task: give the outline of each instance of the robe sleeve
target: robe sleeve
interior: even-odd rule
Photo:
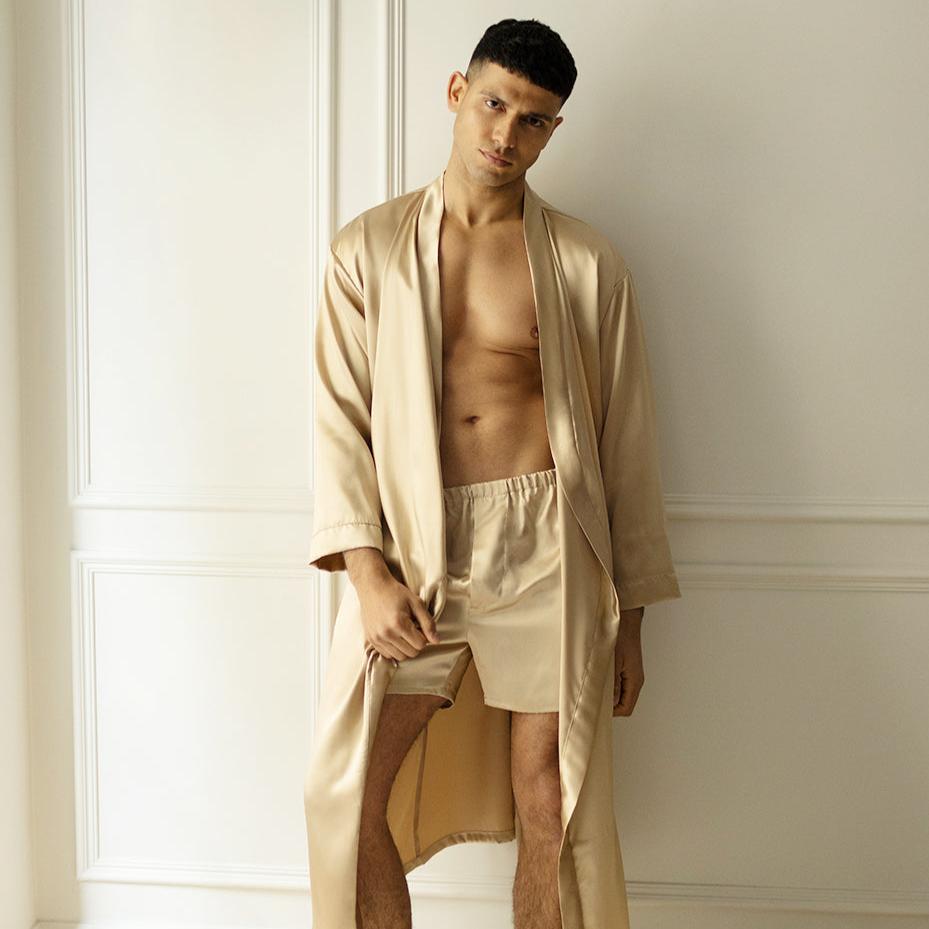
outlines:
[[[353,548],[373,547],[383,551],[382,514],[375,464],[371,448],[371,382],[366,336],[363,294],[334,249],[330,246],[320,298],[314,340],[315,382],[314,481],[313,525],[310,547],[309,564],[325,571],[346,570],[343,551]]]
[[[648,357],[634,284],[629,270],[615,283],[600,325],[600,358],[603,422],[598,449],[606,499],[612,546],[614,577],[621,610],[681,597],[667,537],[663,495],[659,464],[655,408]]]

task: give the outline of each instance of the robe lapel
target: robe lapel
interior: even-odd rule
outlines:
[[[544,207],[549,206],[525,183],[523,226],[536,306],[546,419],[554,461],[565,495],[608,577],[612,578],[612,554],[609,531],[604,516],[606,509],[600,477],[593,467],[584,469],[583,462],[594,464],[598,461],[595,426],[582,374],[584,370],[571,303],[545,216]]]
[[[580,537],[567,519],[561,519],[563,614],[559,724],[559,766],[561,781],[563,831],[559,855],[559,876],[562,916],[566,926],[590,927],[612,925],[628,927],[620,852],[611,837],[604,841],[603,822],[612,821],[610,752],[600,751],[595,766],[595,781],[599,786],[586,805],[580,797],[590,770],[594,744],[609,745],[612,728],[609,707],[612,689],[609,677],[613,650],[611,633],[619,621],[619,602],[612,575],[612,551],[601,478],[595,426],[583,374],[583,367],[576,322],[557,249],[544,211],[550,206],[525,184],[524,231],[537,309],[545,413],[561,494],[568,503],[599,564],[581,554]],[[587,897],[580,887],[591,880],[603,883],[600,892]],[[608,589],[611,603],[606,608],[601,594]],[[603,918],[609,913],[609,924],[593,912],[600,907]]]
[[[438,255],[438,236],[444,205],[440,180],[428,185],[422,198],[412,198],[389,247],[383,271],[379,307],[377,345],[372,384],[372,448],[376,461],[398,461],[392,480],[382,481],[380,491],[384,517],[394,538],[404,540],[398,551],[404,580],[437,618],[444,608],[447,589],[443,484],[439,451],[442,345]]]

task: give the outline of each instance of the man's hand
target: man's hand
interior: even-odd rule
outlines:
[[[632,712],[645,679],[641,643],[641,622],[644,615],[644,606],[633,609],[621,611],[621,616],[615,650],[615,667],[613,701],[613,716],[629,716]]]
[[[435,620],[419,597],[391,574],[380,551],[372,548],[349,549],[344,555],[350,579],[358,594],[365,637],[365,649],[372,648],[383,657],[398,662],[418,654],[428,642],[439,643]]]

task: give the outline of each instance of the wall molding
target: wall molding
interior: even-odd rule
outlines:
[[[75,491],[70,500],[70,506],[77,510],[89,509],[98,510],[112,509],[125,510],[168,510],[180,512],[312,512],[312,498],[311,490],[301,488],[290,491],[279,487],[262,488],[253,486],[244,487],[204,486],[199,488],[179,485],[138,485],[124,489],[94,489],[87,485],[84,490]]]
[[[829,913],[844,913],[854,915],[919,916],[929,915],[929,891],[898,891],[858,890],[850,888],[818,888],[782,886],[714,885],[643,882],[629,881],[627,885],[631,902],[649,905],[673,904],[674,906],[689,905],[698,910],[702,906],[723,906],[756,911],[795,911]]]
[[[838,499],[765,495],[713,494],[665,494],[667,520],[671,522],[719,522],[816,524],[821,523],[878,524],[929,524],[929,503],[918,499],[882,499],[856,498]],[[299,488],[212,487],[138,486],[126,490],[85,488],[72,494],[71,505],[79,509],[130,509],[194,511],[312,511],[313,492]]]
[[[768,912],[791,912],[826,915],[839,913],[862,917],[923,917],[929,915],[929,892],[911,891],[892,891],[768,886],[679,884],[626,881],[630,908],[673,906],[678,914],[684,905],[692,908],[691,917],[699,916],[701,911],[722,906],[756,914]],[[415,896],[436,900],[509,904],[512,898],[512,878],[498,879],[445,881],[426,878],[408,878]],[[39,921],[33,929],[94,929],[94,924],[81,922]],[[805,925],[816,926],[815,917],[807,916]],[[198,925],[185,922],[182,929],[198,929]],[[120,923],[107,923],[108,929],[119,929]],[[832,925],[831,917],[823,926]]]
[[[90,395],[90,318],[87,234],[88,215],[85,64],[85,0],[67,0],[68,56],[65,71],[69,78],[66,132],[66,218],[68,266],[66,270],[68,423],[68,471],[69,505],[75,508],[229,511],[309,511],[313,505],[309,474],[305,485],[295,487],[170,484],[131,484],[127,486],[106,486],[93,482]],[[331,70],[332,29],[330,4],[310,4],[311,47],[315,58],[310,91],[310,150],[315,163],[311,166],[310,215],[315,217],[310,236],[311,281],[318,282],[320,275],[320,250],[330,242],[323,233],[331,224],[332,159],[331,106],[329,102],[334,86]],[[312,442],[312,424],[307,422],[308,442]]]
[[[72,650],[76,864],[78,882],[95,881],[282,890],[307,890],[309,868],[263,867],[204,861],[188,862],[133,858],[107,858],[102,855],[99,826],[99,777],[97,723],[95,582],[100,575],[115,574],[217,577],[265,577],[302,580],[314,585],[314,596],[318,598],[316,577],[297,561],[276,559],[195,557],[163,559],[79,551],[71,552]],[[315,689],[319,689],[319,657],[322,653],[320,623],[315,622],[310,647],[317,663]],[[314,730],[318,700],[309,709]]]
[[[879,523],[929,524],[929,501],[919,499],[831,498],[753,494],[665,494],[668,520],[682,521],[704,520],[708,521],[777,522],[809,523],[834,522],[871,524]]]
[[[697,914],[701,908],[724,906],[747,911],[796,911],[861,915],[914,916],[929,915],[929,891],[891,891],[779,886],[752,886],[748,885],[664,883],[636,881],[626,881],[628,899],[631,907],[673,905],[677,910],[682,906],[692,906]],[[436,899],[509,903],[512,898],[512,878],[469,880],[465,878],[453,880],[426,877],[412,878],[408,881],[418,897]]]
[[[380,8],[380,34],[382,38],[382,63],[383,73],[380,121],[384,131],[383,156],[384,160],[383,181],[383,200],[391,199],[404,193],[404,170],[405,166],[404,139],[405,94],[404,90],[405,62],[405,0],[382,0]]]
[[[818,590],[899,593],[924,593],[929,591],[929,572],[918,572],[910,568],[890,569],[868,565],[845,566],[841,565],[816,566],[808,564],[757,563],[699,563],[676,560],[675,567],[682,588],[733,590],[775,590],[789,592]]]
[[[765,495],[713,494],[665,494],[667,520],[671,522],[736,522],[765,524],[773,522],[803,524],[831,523],[868,524],[929,524],[929,503],[916,499],[889,500],[861,498],[838,499]],[[98,490],[87,487],[71,498],[71,506],[80,509],[129,509],[195,511],[312,511],[313,492],[299,488],[212,487],[188,488],[173,486],[138,486],[124,490]]]

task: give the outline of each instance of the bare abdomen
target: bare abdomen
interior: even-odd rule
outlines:
[[[440,444],[444,486],[448,486],[496,479],[553,467],[544,407],[538,351],[485,351],[467,353],[466,357],[444,358],[442,421]]]

